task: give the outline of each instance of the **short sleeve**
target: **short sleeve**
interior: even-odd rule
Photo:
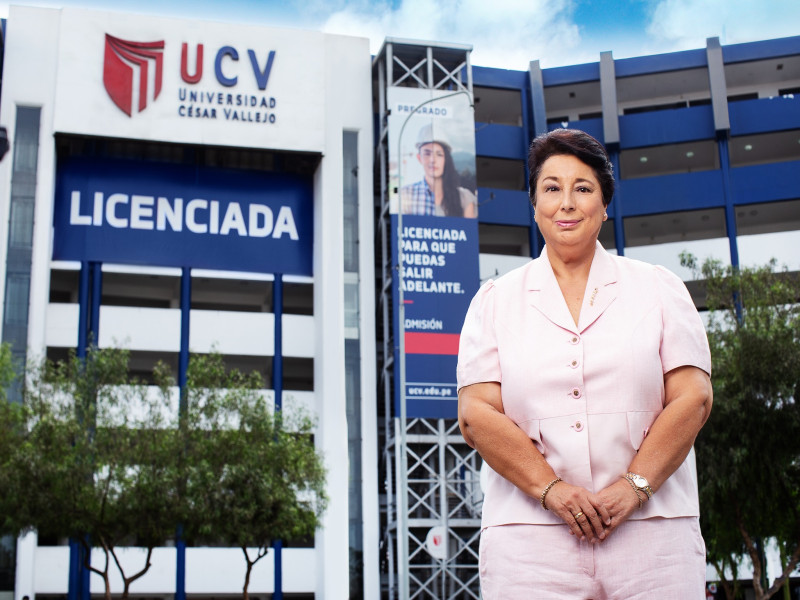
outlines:
[[[662,324],[663,328],[660,352],[663,374],[681,366],[695,366],[710,374],[711,370],[711,356],[706,332],[699,314],[683,281],[673,273],[662,267],[656,267],[656,272],[662,311]]]
[[[458,389],[475,383],[486,382],[501,382],[501,376],[494,322],[494,314],[495,292],[494,282],[490,280],[480,288],[470,304],[460,336],[457,372]]]
[[[475,211],[475,216],[477,219],[477,198],[475,194],[469,190],[462,187],[458,187],[459,192],[462,210],[466,212],[467,208],[471,205],[474,205]]]

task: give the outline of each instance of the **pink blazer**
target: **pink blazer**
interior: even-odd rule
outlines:
[[[505,414],[524,430],[559,477],[597,493],[626,473],[629,464],[664,405],[664,374],[678,366],[694,365],[710,373],[711,357],[703,325],[684,283],[665,268],[608,254],[598,242],[577,327],[573,321],[544,249],[541,257],[481,287],[470,305],[459,341],[458,388],[478,382],[500,382]],[[554,524],[563,522],[498,474],[491,471],[483,508],[483,527],[513,523]],[[697,479],[692,453],[634,518],[698,516]]]

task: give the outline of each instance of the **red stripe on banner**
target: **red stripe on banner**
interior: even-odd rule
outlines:
[[[405,332],[405,350],[406,354],[427,354],[450,355],[457,355],[460,335],[456,334],[433,333]]]

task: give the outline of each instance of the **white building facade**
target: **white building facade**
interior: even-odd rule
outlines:
[[[314,541],[283,548],[283,593],[292,598],[349,598],[352,568],[365,598],[379,596],[376,402],[373,245],[371,61],[368,40],[313,32],[79,10],[12,7],[7,22],[0,122],[7,125],[12,150],[0,165],[0,261],[4,303],[3,340],[13,343],[16,356],[60,358],[79,345],[81,270],[90,261],[99,274],[96,327],[98,346],[122,346],[131,350],[131,370],[145,374],[158,359],[178,368],[184,334],[191,352],[220,351],[229,365],[261,372],[269,383],[275,354],[283,358],[283,401],[308,406],[319,422],[314,440],[326,459],[329,506]],[[69,547],[31,535],[17,541],[14,598],[65,595],[68,587]],[[186,594],[205,597],[241,594],[245,565],[240,548],[187,548],[186,553]],[[150,571],[134,585],[134,594],[165,598],[176,592],[176,550],[157,548]],[[270,555],[256,566],[250,586],[251,597],[274,592],[274,564]],[[276,350],[273,293],[278,279],[283,287],[282,347]],[[140,562],[144,554],[129,548],[124,560]],[[83,192],[59,190],[74,183],[83,180]],[[92,576],[91,593],[102,593],[100,578]],[[281,199],[287,194],[302,201],[290,206]],[[181,295],[189,277],[190,301]]]

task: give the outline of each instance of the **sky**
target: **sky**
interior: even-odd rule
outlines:
[[[77,7],[227,22],[310,29],[370,38],[371,52],[377,53],[385,37],[391,37],[472,45],[472,65],[521,70],[527,70],[530,60],[538,60],[543,68],[597,62],[601,52],[611,51],[615,59],[706,47],[707,37],[719,37],[723,45],[800,35],[800,0],[277,0],[17,0],[10,2],[0,0],[0,17],[7,17],[9,4],[55,7]]]

